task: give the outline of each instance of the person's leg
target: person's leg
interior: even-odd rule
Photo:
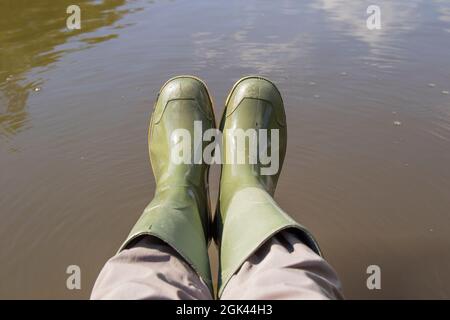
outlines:
[[[274,198],[276,186],[280,175],[287,146],[287,135],[286,118],[283,101],[280,92],[272,82],[262,77],[253,76],[241,79],[233,87],[227,99],[220,126],[222,132],[223,158],[218,209],[215,216],[216,222],[215,240],[220,247],[220,273],[218,293],[219,298],[267,298],[331,298],[338,297],[339,286],[335,275],[323,259],[317,242],[311,233],[279,207]],[[260,155],[270,155],[270,160],[241,162],[225,160],[233,160],[236,153],[244,155],[243,159],[254,159],[254,150],[258,150]],[[253,136],[258,144],[257,149],[249,144],[236,142],[236,137],[242,136],[242,132],[256,132]],[[298,238],[292,238],[281,231],[290,229]],[[261,136],[269,134],[269,141],[261,140]]]
[[[209,288],[205,283],[173,248],[156,238],[149,236],[145,236],[128,249],[123,250],[108,261],[98,276],[91,295],[91,299],[134,299],[144,300],[148,299],[193,300],[208,300],[212,298]]]
[[[119,250],[119,254],[110,261],[102,272],[93,293],[93,297],[150,298],[179,298],[210,297],[212,289],[211,273],[207,248],[211,238],[210,225],[210,210],[208,180],[208,164],[195,162],[190,157],[194,150],[202,152],[207,145],[205,141],[198,145],[192,139],[199,124],[203,130],[215,128],[215,122],[211,99],[205,84],[200,80],[191,76],[180,76],[171,79],[164,84],[158,95],[150,122],[148,133],[150,159],[156,184],[154,198],[145,209]],[[164,245],[147,242],[150,236],[163,241]],[[181,150],[184,159],[178,159]],[[196,279],[193,270],[202,280]],[[143,237],[147,238],[136,244]]]
[[[245,261],[240,268],[230,279],[222,294],[221,299],[248,299],[252,300],[277,299],[342,299],[341,284],[333,268],[321,257],[300,241],[297,235],[286,229],[270,239]]]

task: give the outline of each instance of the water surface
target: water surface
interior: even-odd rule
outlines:
[[[169,77],[179,74],[195,74],[206,81],[214,97],[216,114],[221,115],[225,98],[234,82],[246,74],[262,74],[275,81],[283,94],[288,120],[288,151],[276,198],[283,208],[315,233],[326,256],[342,278],[345,295],[350,298],[450,298],[450,115],[450,2],[417,0],[376,1],[382,12],[382,30],[370,31],[366,29],[366,7],[374,1],[313,0],[309,1],[147,1],[141,0],[77,1],[82,10],[82,30],[70,31],[65,28],[66,10],[73,0],[3,0],[0,4],[0,217],[0,298],[87,298],[100,268],[119,246],[154,193],[154,180],[148,162],[146,132],[153,101],[159,88]],[[66,267],[71,264],[80,265],[82,272],[82,290],[66,290]],[[382,272],[382,290],[369,291],[366,286],[366,267],[373,264],[380,265]],[[217,199],[217,168],[213,168],[212,199]]]

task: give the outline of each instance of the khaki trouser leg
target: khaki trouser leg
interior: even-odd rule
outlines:
[[[173,248],[156,238],[147,235],[130,248],[122,251],[107,262],[97,278],[90,299],[139,299],[154,300],[158,299],[183,300],[198,300],[213,299],[207,286],[193,270],[179,255]]]
[[[340,282],[335,272],[327,262],[299,240],[295,235],[288,231],[282,231],[263,244],[241,267],[233,276],[224,289],[221,299],[248,299],[252,300],[275,299],[342,299]]]
[[[294,235],[288,231],[283,231],[269,240],[250,257],[232,278],[224,290],[221,299],[337,299],[342,298],[340,284],[336,274],[329,264],[305,245]],[[207,286],[185,261],[169,246],[153,237],[145,237],[131,248],[123,251],[109,260],[102,270],[95,284],[92,294],[90,299],[213,299]]]

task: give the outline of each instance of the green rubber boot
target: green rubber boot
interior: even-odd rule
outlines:
[[[173,161],[171,154],[175,147],[180,145],[181,138],[171,136],[175,129],[185,129],[190,135],[192,140],[189,149],[192,155],[194,147],[203,150],[207,144],[193,146],[194,134],[194,121],[201,121],[203,131],[215,127],[215,122],[212,104],[207,88],[201,80],[190,76],[180,76],[171,79],[165,83],[158,95],[150,122],[148,135],[150,159],[156,183],[156,188],[154,198],[146,208],[119,251],[125,248],[142,236],[149,235],[159,238],[175,249],[193,268],[212,290],[212,285],[207,247],[211,238],[210,225],[211,214],[210,209],[208,183],[208,175],[209,167],[205,164],[191,164],[196,162],[192,156],[190,162],[186,164]]]
[[[296,231],[304,243],[317,253],[321,254],[317,243],[311,234],[302,226],[295,221],[276,204],[273,197],[285,155],[287,139],[286,118],[282,99],[280,93],[274,84],[268,80],[260,77],[245,77],[237,82],[232,89],[227,99],[220,125],[223,135],[223,160],[221,176],[219,201],[215,218],[216,230],[215,234],[216,242],[220,247],[219,298],[232,275],[236,272],[249,256],[253,253],[267,240],[280,231],[289,228]],[[258,140],[258,152],[270,150],[270,156],[278,154],[278,166],[269,170],[270,164],[262,165],[259,158],[255,165],[249,160],[251,155],[249,143],[238,145],[236,135],[239,130],[248,132],[247,129],[267,129],[268,137],[266,146]],[[239,158],[231,153],[238,148],[245,150],[245,163],[235,161]],[[278,129],[279,140],[278,147],[275,142],[277,133],[272,133],[271,129]]]

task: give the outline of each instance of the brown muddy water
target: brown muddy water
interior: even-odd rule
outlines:
[[[450,298],[450,2],[441,0],[365,1],[314,0],[308,1],[147,1],[1,0],[0,8],[0,298],[87,298],[100,268],[119,246],[154,193],[154,180],[149,166],[146,137],[148,120],[157,91],[168,78],[178,74],[195,74],[206,81],[214,97],[217,116],[221,114],[227,93],[236,80],[247,74],[263,74],[277,83],[284,97],[288,121],[288,150],[276,197],[283,208],[315,233],[327,258],[340,274],[347,298]],[[80,4],[83,29],[74,32],[66,29],[66,8],[71,4]],[[66,287],[66,267],[77,264],[81,269],[82,289],[69,291]],[[381,7],[381,30],[367,30],[366,9],[370,3]],[[381,290],[368,290],[366,269],[370,264],[381,267]],[[212,198],[216,200],[218,168],[213,168]]]

